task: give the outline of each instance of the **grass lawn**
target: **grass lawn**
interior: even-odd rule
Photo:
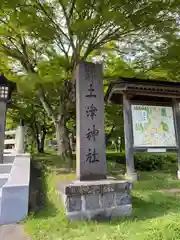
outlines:
[[[114,240],[180,240],[180,192],[170,192],[165,190],[180,188],[180,182],[176,178],[176,165],[171,169],[159,172],[140,172],[139,175],[140,181],[135,184],[132,192],[133,196],[133,212],[132,217],[116,219],[110,222],[106,222],[100,223],[91,221],[69,222],[65,216],[63,207],[58,196],[56,195],[55,188],[56,181],[71,179],[75,179],[75,174],[57,174],[57,175],[49,173],[47,176],[48,192],[48,205],[36,215],[28,217],[24,224],[26,230],[33,240]],[[111,174],[115,175],[118,178],[122,178],[121,174],[124,169],[123,165],[113,163],[112,165],[108,164],[108,168]],[[61,164],[56,156],[46,155],[41,156],[48,165],[55,168],[60,167]],[[58,167],[56,163],[60,164]]]

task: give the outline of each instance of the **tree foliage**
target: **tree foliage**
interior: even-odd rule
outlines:
[[[124,0],[54,0],[50,1],[28,0],[1,0],[0,5],[0,55],[3,62],[1,71],[10,71],[17,81],[22,94],[28,94],[32,99],[38,98],[47,115],[52,121],[56,130],[56,134],[59,145],[59,152],[65,156],[71,157],[69,146],[67,123],[74,112],[74,72],[77,65],[81,60],[86,60],[91,56],[95,57],[99,51],[100,57],[106,57],[103,53],[109,43],[114,43],[114,47],[113,52],[126,54],[126,59],[131,58],[136,58],[148,52],[154,53],[157,49],[157,43],[160,49],[163,47],[165,37],[167,38],[176,32],[178,27],[177,15],[179,14],[179,4],[175,1],[146,1],[142,0],[138,1],[134,0],[130,1]],[[106,70],[107,75],[114,76],[121,73],[116,67],[117,65],[121,68],[124,62],[117,58],[113,60],[113,55],[108,58],[107,65],[111,67]],[[128,74],[132,75],[130,68],[126,65]],[[142,49],[138,49],[141,45]]]

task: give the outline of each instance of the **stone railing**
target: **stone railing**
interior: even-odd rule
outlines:
[[[30,155],[25,153],[24,152],[24,126],[19,126],[17,130],[6,131],[4,136],[12,136],[11,139],[5,139],[5,147],[3,159],[3,163],[0,166],[0,224],[12,224],[18,222],[22,220],[27,216],[28,212],[29,193],[30,171]]]
[[[5,131],[5,139],[4,146],[5,144],[4,153],[12,153],[14,152],[19,153],[23,153],[24,151],[24,139],[25,135],[24,126],[20,126],[15,130],[13,130]]]
[[[4,181],[4,185],[2,181],[1,180],[1,185],[3,184],[0,189],[0,225],[3,224],[10,224],[18,222],[22,220],[26,217],[28,213],[29,191],[30,169],[30,155],[28,154],[22,154],[20,155],[16,155],[15,154],[13,163],[4,164],[0,164],[0,171],[4,170],[5,173],[1,174],[0,172],[0,178],[3,177]]]
[[[5,145],[4,149],[4,153],[10,153],[15,151],[16,145],[16,130],[8,130],[10,131],[6,131],[5,134],[5,138],[4,145]]]

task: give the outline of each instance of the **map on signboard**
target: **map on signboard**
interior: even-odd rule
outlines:
[[[134,140],[134,146],[137,147],[175,147],[176,145],[176,140],[174,124],[173,111],[172,107],[157,106],[139,105],[131,105],[132,111],[133,132]]]

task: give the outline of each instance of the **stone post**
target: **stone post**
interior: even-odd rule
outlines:
[[[135,173],[134,160],[133,141],[133,133],[132,122],[132,118],[131,105],[127,95],[123,95],[123,100],[124,118],[124,123],[125,141],[126,159],[126,177],[131,180],[134,181],[138,180],[137,179],[137,174]]]
[[[76,74],[76,122],[76,162],[77,180],[95,180],[106,179],[106,163],[105,144],[104,121],[104,98],[103,77],[102,64],[97,64],[85,62],[81,62],[78,67]]]
[[[22,119],[20,120],[20,124],[18,128],[17,127],[16,140],[16,145],[15,149],[16,147],[16,152],[22,154],[20,153],[24,153],[24,144],[25,132],[24,123]]]
[[[4,143],[5,131],[6,115],[6,111],[7,105],[5,101],[0,101],[0,163],[3,163],[3,159],[4,147]]]

